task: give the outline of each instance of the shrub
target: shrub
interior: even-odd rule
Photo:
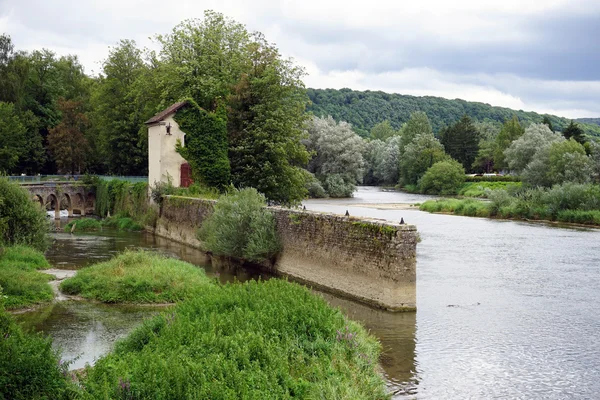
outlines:
[[[312,198],[324,198],[328,195],[327,194],[325,190],[318,180],[316,178],[311,180],[307,183],[307,188],[309,197]]]
[[[69,222],[64,228],[64,232],[71,232],[74,226],[75,227],[74,232],[91,231],[101,230],[102,226],[101,222],[95,219],[91,218],[84,218]]]
[[[49,231],[49,225],[46,219],[46,212],[37,204],[32,201],[28,192],[16,183],[12,183],[4,178],[0,178],[0,245],[11,245],[20,244],[30,246],[40,250],[46,249],[49,244],[47,234]]]
[[[335,198],[343,198],[352,197],[355,190],[356,189],[354,184],[349,182],[344,181],[343,177],[337,174],[327,175],[324,181],[324,188],[330,197]]]
[[[210,282],[203,270],[191,264],[154,253],[143,251],[128,251],[110,260],[79,270],[75,276],[62,282],[60,287],[66,294],[72,294],[109,303],[125,302],[130,303],[167,303],[179,301],[194,295]]]
[[[261,261],[271,259],[280,251],[280,243],[277,237],[274,217],[266,207],[265,197],[252,188],[247,188],[222,195],[219,201],[215,204],[214,211],[203,223],[198,233],[198,237],[203,243],[204,249],[217,255],[230,256],[253,261]]]
[[[509,189],[514,190],[522,187],[522,183],[520,182],[465,182],[461,187],[458,192],[459,195],[467,197],[471,197],[486,198],[490,192],[503,189]]]
[[[64,363],[60,360],[60,356],[52,347],[51,339],[45,338],[38,334],[25,334],[21,329],[5,311],[0,302],[0,399],[64,399],[75,398],[76,389],[73,383],[68,378],[68,363]],[[3,293],[0,289],[0,298]]]
[[[444,195],[449,194],[456,194],[465,180],[465,172],[463,166],[458,162],[454,160],[447,160],[435,163],[427,170],[419,182],[420,191],[423,193],[432,194],[440,194]]]
[[[92,398],[161,398],[182,399],[186,398],[273,399],[279,398],[334,399],[387,399],[384,382],[379,372],[378,359],[381,345],[360,326],[346,319],[340,311],[329,306],[323,298],[313,295],[307,288],[280,280],[270,280],[265,282],[250,281],[243,284],[211,285],[197,296],[177,305],[174,309],[145,323],[127,338],[117,344],[114,352],[99,360],[94,367],[88,369],[82,384]]]
[[[419,207],[420,210],[434,213],[448,213],[467,216],[488,217],[491,215],[489,203],[486,203],[482,201],[471,199],[442,199],[438,200],[429,200],[423,203]]]
[[[517,176],[511,175],[506,175],[502,176],[499,175],[495,176],[466,176],[465,179],[466,182],[521,182],[521,178]]]

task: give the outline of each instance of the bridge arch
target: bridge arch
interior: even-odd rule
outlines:
[[[54,210],[54,218],[56,219],[60,219],[60,204],[55,194],[51,193],[47,196],[46,200],[45,205],[47,211],[51,211]]]
[[[32,201],[39,203],[40,207],[44,208],[44,201],[42,196],[38,194],[34,194],[32,197]]]
[[[74,200],[74,204],[72,205],[74,214],[78,213],[82,216],[86,216],[85,206],[86,208],[84,197],[81,193],[75,193]]]
[[[68,216],[71,217],[73,216],[73,203],[70,195],[69,194],[65,192],[60,195],[60,209],[66,209],[68,212]]]

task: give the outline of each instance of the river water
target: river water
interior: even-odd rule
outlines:
[[[416,224],[423,241],[418,245],[417,268],[417,312],[402,314],[387,313],[323,293],[330,303],[341,308],[350,318],[360,321],[382,342],[383,354],[381,362],[390,390],[398,398],[441,399],[477,399],[502,398],[545,399],[598,398],[600,391],[600,230],[559,227],[538,224],[430,214],[411,209],[406,205],[425,200],[425,196],[381,191],[375,188],[360,188],[353,199],[305,201],[307,209],[378,218]],[[104,306],[86,302],[61,302],[47,308],[18,316],[24,325],[51,335],[67,360],[78,357],[72,367],[78,368],[106,353],[116,339],[125,335],[144,318],[158,311],[147,307]],[[104,232],[100,235],[55,234],[55,242],[47,257],[56,268],[74,269],[104,259],[128,247],[140,247],[154,249],[202,266],[212,275],[223,281],[257,279],[259,275],[248,271],[214,271],[201,252],[148,234]]]

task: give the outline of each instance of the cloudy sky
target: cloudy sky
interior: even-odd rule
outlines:
[[[172,2],[161,0],[0,0],[0,31],[11,35],[17,48],[29,50],[45,47],[61,54],[77,54],[89,73],[97,73],[110,45],[121,39],[134,39],[142,46],[151,46],[150,36],[167,32],[184,19],[201,17],[204,9],[212,9],[223,13],[246,25],[249,29],[263,32],[269,40],[276,43],[284,55],[295,58],[308,72],[305,82],[308,87],[366,89],[416,95],[429,95],[483,102],[495,105],[554,114],[569,117],[600,117],[600,0],[421,0],[417,1],[389,0],[281,0],[180,0]]]

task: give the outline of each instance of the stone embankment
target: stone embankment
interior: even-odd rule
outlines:
[[[414,311],[416,307],[416,249],[418,234],[414,225],[402,225],[376,220],[351,218],[338,215],[274,207],[270,207],[277,222],[277,232],[282,241],[282,251],[274,263],[262,266],[277,274],[289,277],[315,287],[392,311]],[[160,216],[154,229],[155,234],[199,248],[203,247],[195,234],[205,219],[212,213],[215,201],[166,195],[162,202]]]

